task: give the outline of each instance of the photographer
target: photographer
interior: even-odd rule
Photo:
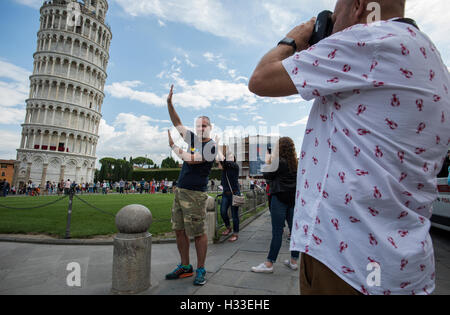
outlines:
[[[263,175],[266,180],[270,180],[270,193],[272,199],[270,209],[272,225],[272,237],[269,254],[268,253],[267,261],[251,269],[254,273],[273,273],[273,265],[276,261],[282,244],[282,238],[285,221],[288,221],[289,230],[292,231],[292,225],[295,201],[296,183],[296,177],[298,162],[294,143],[291,138],[285,137],[279,139],[273,155],[267,154],[266,165],[271,166],[263,168]],[[297,263],[299,256],[299,251],[291,251],[291,259],[284,261],[284,264],[292,270],[297,270]],[[274,165],[279,165],[274,171]],[[269,171],[265,172],[266,169],[270,169]]]
[[[302,251],[300,289],[302,294],[429,294],[435,290],[435,269],[433,245],[429,233],[432,204],[437,196],[435,179],[448,149],[450,132],[449,73],[435,46],[413,21],[404,18],[405,0],[338,0],[331,19],[334,25],[331,35],[310,48],[308,42],[314,31],[314,19],[294,28],[279,45],[262,58],[249,83],[250,90],[261,96],[279,97],[300,94],[304,100],[315,100],[309,116],[300,157],[302,169],[298,171],[296,210],[292,239],[290,249]],[[382,281],[374,286],[368,282],[368,269],[378,265]],[[379,5],[381,22],[371,21],[373,4]]]

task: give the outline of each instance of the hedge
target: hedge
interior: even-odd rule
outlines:
[[[167,179],[169,181],[176,181],[178,180],[181,169],[151,169],[147,170],[133,170],[132,180],[140,181],[143,177],[147,181],[154,180],[152,179],[159,181]],[[209,179],[221,180],[222,173],[222,169],[212,169]]]

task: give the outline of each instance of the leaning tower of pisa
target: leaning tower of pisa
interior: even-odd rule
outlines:
[[[30,81],[30,93],[26,103],[26,116],[23,124],[21,145],[18,150],[14,183],[17,186],[30,180],[44,187],[47,181],[56,182],[69,179],[78,183],[93,181],[96,159],[96,151],[104,92],[104,86],[107,76],[106,70],[108,64],[110,43],[112,36],[110,28],[104,21],[109,6],[106,0],[54,0],[43,2],[40,12],[40,28],[38,34],[37,49],[34,55],[34,69]]]

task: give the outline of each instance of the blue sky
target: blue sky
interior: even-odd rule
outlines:
[[[116,158],[147,155],[158,163],[169,154],[167,142],[167,129],[171,127],[166,106],[166,97],[171,83],[175,85],[174,104],[185,125],[192,126],[196,116],[205,115],[211,117],[216,133],[234,128],[237,135],[275,132],[293,138],[299,152],[311,104],[298,97],[278,99],[265,99],[254,96],[247,89],[248,80],[259,59],[282,38],[290,29],[325,9],[334,10],[335,0],[189,0],[109,0],[109,10],[106,19],[113,33],[103,109],[97,158],[111,156]],[[0,159],[14,159],[20,142],[21,125],[25,116],[25,100],[28,95],[29,82],[28,78],[32,71],[33,55],[36,49],[36,37],[39,26],[39,8],[43,0],[1,0],[0,5],[0,102],[0,109],[4,115],[0,121]],[[450,66],[450,23],[447,15],[440,12],[450,12],[450,1],[437,1],[407,0],[407,16],[417,20],[422,29],[431,37],[439,49],[446,64]]]

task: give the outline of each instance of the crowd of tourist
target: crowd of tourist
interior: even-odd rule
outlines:
[[[7,180],[0,182],[0,196],[5,197],[9,195],[42,196],[60,195],[67,194],[71,188],[78,194],[107,194],[111,193],[128,194],[144,194],[167,193],[172,193],[177,184],[177,181],[160,180],[162,181],[152,180],[128,181],[124,180],[116,181],[100,181],[88,183],[79,183],[69,180],[58,182],[46,181],[45,187],[30,180],[27,184],[23,184],[19,187],[11,186]],[[266,182],[251,179],[249,189],[262,188],[266,187]],[[220,192],[221,186],[216,184],[212,179],[208,189],[212,192]]]
[[[69,179],[65,180],[67,181],[55,182],[47,181],[44,186],[36,183],[30,180],[27,184],[23,184],[19,187],[12,186],[6,195],[24,195],[29,196],[52,195],[58,195],[67,194],[70,189],[74,189],[75,193],[80,194],[100,194],[116,193],[127,194],[146,193],[150,194],[161,193],[170,193],[175,185],[176,187],[176,182],[165,180],[158,181],[154,180],[128,181],[121,180],[116,182],[110,181],[100,181],[88,183],[78,183]]]

